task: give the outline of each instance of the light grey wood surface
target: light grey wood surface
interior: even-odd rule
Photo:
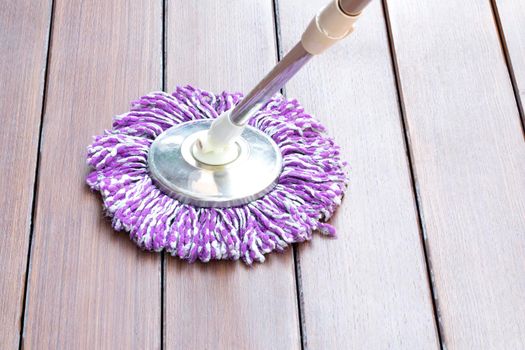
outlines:
[[[222,262],[205,265],[198,263],[189,265],[170,256],[166,256],[165,291],[165,349],[297,349],[300,345],[300,339],[293,261],[290,249],[284,254],[271,254],[265,263],[249,268],[240,263]],[[189,84],[218,93],[224,90],[246,92],[258,82],[276,62],[276,51],[272,4],[270,0],[253,2],[241,1],[225,1],[219,2],[212,0],[193,2],[179,0],[167,2],[167,70],[167,90],[171,91],[179,84]]]
[[[521,112],[524,113],[523,104],[525,100],[525,2],[520,0],[493,0],[494,7],[496,11],[497,17],[501,26],[501,33],[504,40],[504,48],[508,55],[510,70],[515,86],[515,91],[518,101],[521,105]]]
[[[38,176],[37,203],[27,300],[24,343],[24,348],[65,349],[160,349],[161,319],[161,303],[160,256],[142,252],[132,244],[125,233],[113,233],[108,219],[103,216],[99,195],[90,192],[84,180],[89,168],[85,164],[86,148],[92,136],[110,127],[112,115],[128,111],[129,101],[151,90],[161,88],[162,7],[160,2],[140,1],[126,1],[78,2],[58,0],[55,4],[41,150],[41,162]]]
[[[332,222],[337,226],[338,238],[333,240],[316,235],[311,243],[300,245],[300,261],[304,344],[309,349],[431,349],[439,347],[428,281],[408,163],[405,152],[404,138],[386,28],[381,3],[375,2],[366,10],[353,35],[322,55],[313,58],[305,70],[287,84],[286,90],[288,97],[298,98],[307,110],[323,121],[342,148],[344,157],[350,164],[350,186],[341,208]],[[298,39],[314,12],[324,4],[323,0],[302,3],[279,1],[279,13],[282,46],[285,51],[290,49]]]
[[[447,349],[523,349],[525,345],[525,266],[523,259],[525,248],[525,146],[515,99],[489,1],[454,1],[424,2],[412,0],[388,2],[411,149],[430,260],[432,268],[444,343]]]
[[[35,172],[37,161],[39,130],[41,116],[47,51],[47,42],[51,12],[51,1],[26,1],[10,0],[0,3],[0,92],[0,119],[1,123],[0,136],[0,187],[3,191],[0,201],[0,231],[2,235],[0,246],[0,261],[2,265],[0,275],[0,349],[9,349],[18,347],[23,307],[23,300],[27,259],[27,250],[29,245]]]

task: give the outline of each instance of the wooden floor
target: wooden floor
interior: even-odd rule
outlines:
[[[99,195],[91,193],[84,181],[88,169],[85,163],[86,148],[92,136],[111,126],[111,115],[126,112],[130,101],[152,90],[173,90],[176,85],[191,84],[213,91],[248,91],[299,38],[308,21],[326,0],[195,1],[179,0],[5,0],[0,3],[0,172],[0,233],[0,349],[400,349],[525,349],[525,155],[523,102],[525,98],[525,2],[518,0],[468,0],[460,1],[374,0],[351,37],[312,62],[285,87],[286,96],[299,98],[307,110],[322,120],[341,145],[351,166],[351,186],[334,221],[340,236],[335,241],[316,235],[313,241],[270,256],[266,263],[250,268],[233,262],[189,265],[168,256],[138,251],[124,233],[114,233],[102,212]]]

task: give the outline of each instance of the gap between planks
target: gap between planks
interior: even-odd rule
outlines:
[[[491,6],[493,13],[495,25],[498,31],[499,38],[501,45],[501,49],[504,56],[506,65],[507,65],[509,77],[512,85],[518,110],[520,117],[521,125],[524,138],[525,136],[525,114],[523,104],[520,93],[519,85],[517,80],[515,71],[513,65],[509,48],[509,44],[507,42],[500,12],[498,7],[497,0],[490,0]]]
[[[438,341],[441,348],[445,347],[444,346],[442,334],[443,331],[440,319],[439,301],[436,289],[434,283],[432,264],[429,256],[426,238],[426,231],[423,214],[421,206],[421,195],[419,190],[416,170],[415,170],[409,132],[406,117],[406,111],[404,103],[403,95],[394,42],[392,34],[392,29],[390,21],[387,0],[381,0],[386,26],[386,32],[389,45],[392,68],[394,75],[399,107],[400,122],[403,132],[403,143],[405,148],[414,202],[417,214],[417,221],[420,233],[420,242],[424,257],[426,268],[428,286],[431,294],[431,300]]]
[[[46,102],[46,95],[48,86],[49,66],[51,52],[50,47],[52,35],[53,23],[55,4],[55,0],[50,0],[50,5],[48,26],[48,30],[45,49],[46,53],[46,58],[44,66],[44,78],[42,94],[42,104],[40,114],[37,147],[37,155],[34,176],[34,183],[30,217],[31,219],[28,246],[27,250],[26,267],[23,290],[23,299],[20,317],[21,317],[19,340],[18,348],[21,350],[24,345],[24,336],[26,312],[27,301],[29,288],[29,276],[31,269],[31,259],[33,235],[37,206],[37,199],[39,184],[39,173],[41,157],[41,145]]]
[[[165,251],[162,251],[160,259],[161,260],[160,293],[160,349],[163,350],[166,348],[165,325],[165,321],[166,317],[165,312],[165,290],[166,280],[165,282],[166,274],[166,255]],[[167,32],[166,28],[167,22],[167,0],[160,0],[162,5],[162,12],[161,10],[162,21],[161,36],[162,34],[161,55],[161,63],[162,91],[167,92],[167,78],[166,74],[167,58]]]
[[[304,296],[302,292],[301,269],[299,255],[299,250],[296,243],[292,245],[292,251],[294,270],[294,275],[297,300],[297,311],[299,323],[299,327],[300,345],[302,350],[307,349],[307,338],[306,325],[304,321],[303,308],[304,310]],[[284,55],[281,43],[280,18],[278,0],[272,0],[274,24],[277,61],[280,61]],[[282,95],[286,97],[286,86],[283,86],[280,91]]]

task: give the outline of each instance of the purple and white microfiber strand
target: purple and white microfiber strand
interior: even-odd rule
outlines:
[[[206,262],[213,259],[241,259],[246,263],[263,262],[266,254],[275,250],[282,251],[291,243],[309,240],[315,230],[330,236],[335,234],[335,228],[326,222],[340,203],[347,184],[346,164],[340,158],[339,147],[326,135],[324,126],[304,111],[296,100],[289,100],[280,95],[274,97],[249,121],[250,125],[259,129],[268,135],[276,142],[283,156],[283,171],[274,189],[263,197],[243,206],[227,208],[200,208],[181,203],[165,194],[154,185],[148,173],[148,151],[155,138],[168,128],[188,121],[216,117],[234,107],[242,98],[241,94],[224,92],[218,95],[189,86],[177,88],[172,94],[154,92],[132,103],[131,111],[114,117],[113,128],[96,137],[88,149],[88,163],[93,169],[87,178],[88,185],[94,190],[100,191],[106,212],[111,218],[114,229],[128,231],[132,240],[143,249],[157,251],[165,250],[173,255],[192,262],[199,260]]]

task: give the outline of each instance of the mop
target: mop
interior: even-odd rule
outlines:
[[[113,229],[129,231],[130,238],[143,250],[164,251],[190,262],[226,259],[243,261],[248,264],[265,261],[265,254],[286,249],[290,244],[310,240],[314,231],[333,237],[336,229],[327,222],[340,204],[348,182],[346,163],[341,159],[340,148],[327,134],[324,126],[304,110],[296,100],[283,97],[278,92],[291,77],[309,60],[352,32],[354,23],[370,0],[334,0],[314,17],[298,43],[245,98],[239,93],[224,92],[216,94],[191,86],[177,87],[173,93],[153,92],[133,102],[129,112],[114,117],[112,128],[97,136],[88,148],[87,162],[92,169],[87,178],[88,185],[101,194],[105,211],[112,220]]]

